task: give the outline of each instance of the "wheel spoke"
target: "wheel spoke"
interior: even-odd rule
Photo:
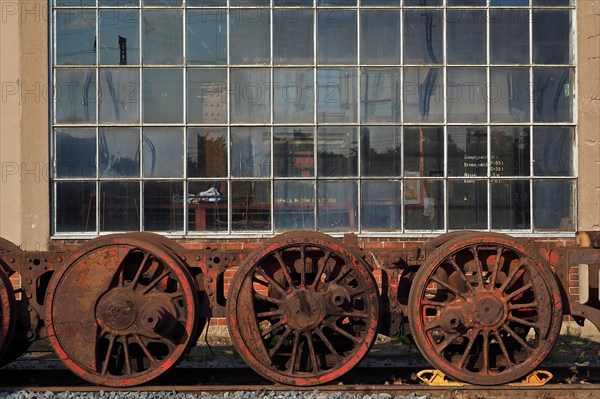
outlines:
[[[477,247],[471,247],[470,250],[473,256],[476,263],[478,278],[479,289],[483,289],[485,288],[484,284],[483,275],[483,268],[482,263],[477,250]]]
[[[504,248],[501,246],[497,249],[496,258],[496,264],[491,276],[490,283],[490,287],[494,290],[495,286],[497,279],[498,273],[500,269],[501,265],[500,265],[503,252]]]
[[[308,346],[310,354],[310,356],[312,367],[312,372],[315,373],[319,372],[319,368],[316,354],[312,340],[311,333],[309,332],[305,332],[304,335],[307,341]]]
[[[147,294],[151,291],[166,277],[170,275],[172,271],[168,270],[163,271],[159,276],[160,277],[155,278],[148,286],[144,287],[143,295]]]
[[[344,279],[351,273],[351,269],[349,268],[344,271],[339,273],[337,277],[332,281],[331,280],[331,284],[337,284],[341,282]]]
[[[294,287],[294,284],[292,278],[286,265],[282,257],[281,252],[279,250],[274,253],[274,257],[276,258],[283,273],[290,287]]]
[[[483,367],[482,372],[485,374],[489,374],[489,343],[490,345],[489,337],[489,333],[486,331],[482,331],[482,335],[483,341],[482,345],[483,347]]]
[[[124,335],[123,340],[124,357],[126,368],[126,370],[129,375],[133,374],[130,358],[129,348],[128,343],[128,337]]]
[[[437,302],[426,299],[425,299],[420,303],[424,306],[427,306],[439,308],[445,308],[446,306],[446,304],[441,302]]]
[[[150,253],[146,252],[142,261],[131,283],[131,286],[133,290],[135,290],[142,274],[144,270],[146,267],[147,262],[150,257]]]
[[[511,271],[509,275],[502,285],[500,289],[500,292],[505,292],[507,288],[509,288],[510,283],[511,283],[516,276],[522,269],[524,265],[523,263],[519,263],[519,265],[512,271]]]
[[[311,285],[311,289],[316,290],[320,282],[321,278],[322,275],[332,253],[331,251],[326,251],[325,255],[322,262],[323,263],[319,262],[318,269],[315,279]]]
[[[456,296],[459,297],[459,296],[465,299],[467,299],[466,298],[465,294],[443,281],[432,275],[431,280],[434,282],[444,287],[450,291]]]
[[[439,354],[443,354],[444,351],[462,335],[458,333],[450,336],[448,336],[444,334],[444,339],[441,344],[437,344],[435,345],[435,349]]]
[[[300,246],[301,252],[301,257],[300,261],[301,271],[301,288],[305,288],[306,286],[306,255],[305,250],[306,252],[306,248],[305,244]]]
[[[514,315],[510,315],[509,314],[508,319],[509,320],[527,327],[533,328],[538,331],[540,331],[540,328],[538,324],[524,320],[524,319],[513,316]]]
[[[474,287],[472,285],[468,280],[466,276],[462,270],[458,265],[455,260],[455,256],[453,256],[448,259],[448,263],[452,266],[469,289],[470,291],[474,291]]]
[[[269,356],[272,358],[279,350],[291,333],[293,331],[288,327],[286,326],[283,334],[276,344],[273,348],[269,350]]]
[[[108,347],[103,364],[102,370],[100,374],[105,375],[107,374],[110,360],[116,339],[117,337],[113,335],[111,335],[109,339],[109,343]]]
[[[262,338],[264,338],[270,334],[285,326],[285,324],[283,320],[281,320],[276,323],[272,325],[267,329],[262,332]]]
[[[272,286],[276,289],[284,296],[288,294],[288,291],[284,288],[275,280],[270,276],[269,276],[264,270],[260,269],[256,271],[257,274],[267,280],[269,287]]]
[[[254,295],[255,299],[260,301],[267,302],[278,305],[281,305],[283,302],[281,300],[267,296],[261,294],[257,292],[254,292]]]
[[[466,347],[462,356],[458,364],[458,368],[463,368],[465,363],[472,348],[476,338],[479,333],[479,330],[475,329],[477,330],[473,330],[472,329],[473,333],[468,335],[469,342]]]
[[[533,288],[533,284],[529,283],[528,284],[513,292],[505,296],[505,298],[508,302],[509,301],[521,294],[527,291],[532,288]]]
[[[494,334],[503,354],[507,362],[507,367],[512,369],[513,365],[513,364],[511,359],[507,351],[506,346],[499,332],[495,332]]]
[[[503,327],[510,335],[516,342],[529,352],[533,352],[533,348],[528,345],[507,323],[504,323]]]
[[[350,312],[342,311],[340,312],[333,312],[333,313],[329,315],[332,316],[340,318],[347,318],[345,317],[352,318],[367,319],[370,317],[368,313],[364,312],[352,311]]]
[[[290,360],[290,364],[288,370],[289,372],[293,373],[295,369],[295,366],[299,349],[300,339],[300,333],[299,331],[295,331],[294,333],[293,348]]]
[[[537,309],[539,305],[535,301],[530,303],[516,304],[508,303],[508,310],[514,310],[533,309]]]
[[[355,343],[359,343],[360,339],[352,335],[343,329],[338,326],[334,323],[333,322],[330,326],[334,331]]]
[[[278,316],[282,316],[283,314],[284,313],[280,310],[278,310],[274,311],[262,312],[257,314],[257,318],[261,319],[262,318],[268,318]]]
[[[333,345],[326,336],[320,328],[316,328],[315,331],[321,340],[326,346],[332,355],[335,357],[336,363],[338,363],[342,360],[339,354],[336,350]]]
[[[143,341],[139,335],[135,335],[135,338],[137,342],[140,346],[144,352],[146,356],[150,361],[153,365],[157,363],[157,361],[149,350],[147,346]]]
[[[441,327],[441,325],[438,319],[436,319],[436,320],[425,326],[424,331],[427,332]]]

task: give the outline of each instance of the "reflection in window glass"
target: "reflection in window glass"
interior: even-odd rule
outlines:
[[[401,229],[401,220],[402,202],[401,187],[402,183],[399,181],[363,181],[361,195],[361,229],[373,230],[388,231]]]
[[[139,71],[135,69],[127,68],[108,68],[100,70],[99,105],[99,116],[100,122],[125,123],[135,123],[139,122],[140,112],[140,94]]]
[[[273,16],[273,62],[276,64],[301,65],[313,64],[314,35],[313,14],[313,10],[295,9],[293,10],[288,9],[284,10],[275,10]]]
[[[181,123],[183,118],[183,82],[182,69],[176,68],[148,68],[143,70],[143,121],[147,123]]]
[[[139,10],[119,8],[120,9],[100,9],[99,14],[99,63],[107,65],[138,65],[140,61]]]
[[[319,181],[317,188],[317,208],[318,228],[321,230],[355,230],[357,227],[357,190],[356,182],[350,181]]]
[[[487,193],[487,181],[483,180],[454,180],[448,182],[448,229],[486,229],[488,221],[487,212],[487,206],[488,202]]]
[[[534,196],[534,230],[554,230],[563,231],[574,230],[574,201],[575,185],[573,181],[567,180],[535,180],[533,184]]]
[[[572,54],[570,41],[571,35],[571,11],[567,10],[556,11],[540,10],[533,11],[533,53],[534,63],[543,64],[568,64],[571,62]]]
[[[534,121],[539,122],[571,122],[573,118],[574,81],[572,68],[534,68]]]
[[[547,126],[539,126],[534,128],[534,174],[537,176],[573,176],[574,172],[573,159],[574,139],[574,128]]]
[[[144,221],[143,225],[145,231],[181,231],[183,228],[183,208],[184,202],[182,182],[176,181],[146,181],[143,183]]]
[[[159,65],[174,65],[181,64],[183,59],[183,15],[181,10],[144,10],[142,13],[142,23],[143,63],[146,65],[150,64]]]
[[[187,200],[188,214],[188,227],[189,231],[226,231],[228,227],[228,208],[227,181],[190,181],[188,185],[188,196]]]
[[[186,60],[188,64],[213,65],[222,65],[227,63],[227,23],[225,10],[216,10],[188,10],[186,14]]]
[[[362,150],[361,155],[361,174],[364,176],[400,176],[402,172],[401,163],[401,128],[389,126],[369,126],[361,128],[361,146]]]
[[[444,185],[443,181],[437,180],[414,179],[409,177],[416,177],[417,175],[413,172],[407,172],[406,175],[409,179],[404,180],[405,227],[408,230],[420,230],[425,231],[440,230],[444,228]]]
[[[356,122],[357,118],[357,71],[353,68],[339,68],[335,69],[317,69],[317,85],[318,89],[317,98],[317,110],[318,114],[317,121],[323,123]]]
[[[303,229],[314,229],[315,225],[314,220],[314,210],[315,206],[314,189],[314,182],[296,181],[275,181],[274,203],[275,215],[275,229],[279,231]]]
[[[318,176],[341,176],[348,177],[357,175],[358,155],[358,141],[357,128],[350,126],[334,126],[330,127],[318,127]]]
[[[530,122],[530,72],[529,68],[490,68],[490,95],[491,117],[492,122]]]
[[[96,230],[96,186],[94,182],[58,182],[56,185],[56,191],[55,195],[56,201],[56,224],[55,228],[57,233],[80,232],[91,232]]]
[[[474,126],[450,126],[447,128],[448,136],[448,147],[447,151],[448,155],[448,176],[487,176],[487,166],[488,162],[487,153],[487,128]]]
[[[96,64],[96,39],[95,35],[96,27],[96,15],[95,10],[85,9],[71,9],[69,10],[60,10],[56,12],[56,34],[55,38],[56,48],[56,64],[61,65],[71,65]]]
[[[56,69],[55,96],[55,110],[54,108],[55,120],[58,123],[71,123],[75,124],[84,123],[95,123],[96,119],[96,103],[97,99],[96,86],[96,74],[94,70],[90,69]]]
[[[413,67],[404,67],[404,74],[403,92],[404,114],[404,121],[409,122],[442,122],[444,117],[443,82],[443,68]]]
[[[400,70],[397,68],[363,68],[361,76],[361,119],[365,122],[400,122]]]
[[[404,167],[406,176],[440,177],[444,176],[444,146],[443,127],[405,127],[404,132]]]
[[[487,74],[485,68],[448,68],[447,89],[446,99],[447,103],[448,122],[487,122]]]
[[[483,10],[470,10],[462,9],[460,10],[448,10],[446,19],[447,35],[447,55],[449,64],[486,64],[486,12]],[[470,5],[474,2],[469,0]]]
[[[491,182],[491,190],[492,196],[491,200],[492,212],[492,228],[500,230],[511,230],[528,229],[531,227],[530,214],[530,181],[496,180]]]
[[[529,11],[523,10],[498,9],[490,11],[490,55],[491,63],[496,64],[525,64],[529,63]]]
[[[274,175],[277,177],[305,177],[314,176],[314,135],[312,127],[276,127],[274,130],[274,141],[273,145],[274,149]]]
[[[96,144],[95,129],[91,128],[58,128],[56,131],[55,148],[56,176],[60,178],[77,178],[88,177],[92,178],[96,177]]]
[[[270,68],[240,68],[231,70],[231,85],[230,90],[231,112],[231,121],[235,123],[270,123],[271,86]]]
[[[372,10],[361,12],[361,28],[360,32],[361,56],[361,63],[369,65],[391,65],[400,63],[400,11],[396,10]]]
[[[183,138],[181,128],[174,127],[164,128],[144,128],[143,133],[143,176],[148,178],[183,177]]]
[[[100,128],[99,137],[99,177],[139,177],[140,173],[140,135],[139,128],[108,127],[106,128]]]
[[[404,38],[403,42],[404,50],[404,64],[439,64],[443,63],[443,20],[441,11],[432,10],[422,11],[407,11],[404,12]]]
[[[193,69],[189,68],[187,71],[187,117],[189,123],[212,124],[219,124],[227,122],[227,69]]]
[[[271,230],[271,185],[269,181],[234,181],[231,183],[232,189],[231,201],[232,203],[232,229],[237,231],[260,230]]]
[[[331,10],[319,10],[318,15],[317,38],[317,62],[321,64],[357,64],[357,18],[356,11],[329,9]],[[336,5],[340,1],[336,0]]]
[[[192,127],[187,129],[187,175],[190,177],[227,177],[227,128],[210,127],[206,128],[196,127]]]
[[[100,182],[100,231],[140,231],[140,216],[139,212],[140,206],[140,186],[139,182]]]
[[[278,122],[309,123],[314,121],[314,74],[312,69],[296,68],[276,68],[274,71],[274,121]]]
[[[505,127],[493,126],[491,133],[491,176],[530,176],[530,132],[529,127],[507,126]]]
[[[269,63],[270,55],[270,11],[267,9],[241,9],[230,11],[230,62],[233,64],[265,64]]]
[[[257,127],[252,128],[250,127],[231,128],[231,175],[237,177],[269,177],[271,173],[270,167],[271,163],[271,136],[269,128]]]

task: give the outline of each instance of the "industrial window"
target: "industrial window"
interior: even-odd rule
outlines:
[[[494,230],[525,234],[573,232],[576,228],[575,197],[577,171],[574,154],[576,142],[574,31],[574,1],[540,0],[228,0],[54,0],[52,7],[52,80],[56,94],[52,105],[53,235],[93,235],[116,231],[146,230],[181,235],[218,235],[265,234],[294,229],[316,229],[333,233],[351,231],[366,234],[420,234],[462,229]]]

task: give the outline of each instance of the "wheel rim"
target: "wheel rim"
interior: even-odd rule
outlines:
[[[50,285],[46,302],[46,323],[50,342],[65,364],[80,377],[97,384],[119,387],[134,386],[150,381],[173,367],[187,350],[196,331],[197,294],[189,274],[182,263],[162,245],[124,235],[99,240],[72,255],[67,266],[57,272]]]
[[[534,370],[543,360],[550,351],[559,334],[562,312],[559,290],[553,273],[534,251],[511,238],[496,235],[484,236],[469,235],[463,241],[455,240],[444,245],[428,258],[417,274],[409,295],[409,318],[414,339],[422,353],[434,367],[459,380],[481,385],[496,385],[513,381]]]
[[[271,380],[290,385],[305,386],[321,384],[339,377],[356,365],[368,351],[376,338],[379,312],[379,295],[370,270],[362,261],[341,244],[324,235],[311,232],[295,232],[283,235],[268,243],[249,256],[240,267],[232,282],[227,308],[229,331],[236,349],[248,364],[258,373]]]
[[[2,359],[8,348],[14,333],[16,317],[16,307],[14,293],[10,280],[0,265],[0,366],[2,363]]]

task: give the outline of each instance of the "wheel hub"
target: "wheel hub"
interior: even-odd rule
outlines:
[[[322,295],[303,290],[297,290],[289,295],[285,302],[285,313],[287,317],[288,323],[291,327],[297,330],[307,330],[319,324],[324,319],[324,313],[322,303]]]
[[[504,303],[496,296],[490,293],[491,294],[481,294],[476,300],[473,314],[475,322],[485,327],[491,327],[498,324],[503,320],[506,313]]]
[[[134,300],[129,294],[128,290],[120,289],[112,289],[104,295],[100,299],[96,309],[96,317],[100,325],[111,331],[121,331],[130,329],[134,324],[137,318],[138,310]]]

